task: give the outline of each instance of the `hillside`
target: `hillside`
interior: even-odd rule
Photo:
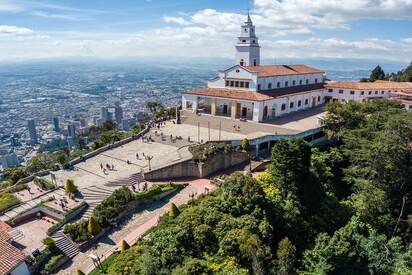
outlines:
[[[137,245],[119,254],[107,270],[108,274],[360,274],[409,274],[412,270],[412,253],[410,227],[412,184],[412,150],[409,145],[412,134],[412,113],[402,110],[398,103],[384,100],[365,103],[350,102],[344,105],[337,103],[327,107],[330,114],[325,121],[325,130],[334,145],[324,151],[320,151],[301,139],[277,142],[272,151],[272,163],[266,171],[255,179],[249,175],[234,174],[225,180],[217,191],[196,200],[188,206],[181,207],[178,217],[163,216],[158,225]]]

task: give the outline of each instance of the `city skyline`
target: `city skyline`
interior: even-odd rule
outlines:
[[[244,20],[249,4],[251,16],[261,36],[261,43],[264,47],[263,54],[274,59],[279,58],[358,58],[404,62],[409,62],[412,55],[412,3],[406,0],[362,1],[308,1],[304,0],[290,1],[261,0],[249,1],[193,1],[183,0],[171,2],[160,0],[124,1],[120,3],[113,1],[105,1],[104,6],[95,0],[84,3],[80,1],[59,1],[59,5],[49,1],[30,1],[9,0],[0,2],[0,61],[18,61],[25,60],[85,57],[106,58],[172,57],[189,58],[230,58],[233,54],[231,45],[235,43],[233,36],[238,33],[237,25]]]

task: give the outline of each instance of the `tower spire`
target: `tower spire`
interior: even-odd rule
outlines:
[[[255,33],[255,27],[251,19],[249,10],[248,9],[247,20],[241,25],[241,32],[236,45],[236,63],[242,66],[260,66],[260,48],[258,38]]]

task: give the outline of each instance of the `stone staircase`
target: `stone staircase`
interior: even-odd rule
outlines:
[[[116,186],[117,187],[127,186],[130,185],[139,183],[144,182],[144,178],[142,174],[141,173],[137,173],[135,174],[134,174],[128,178],[122,179],[117,180],[106,183],[105,186],[112,187]]]
[[[88,208],[82,216],[83,219],[88,219],[92,214],[94,209],[98,205],[104,200],[110,196],[115,190],[124,186],[128,186],[139,183],[144,182],[143,174],[137,173],[127,178],[111,181],[104,184],[104,187],[93,186],[83,189],[82,192],[84,198],[89,206]]]
[[[88,204],[89,206],[82,216],[83,219],[87,219],[91,216],[93,211],[96,206],[100,204],[103,200],[110,196],[116,188],[106,188],[94,186],[92,186],[82,190],[82,194],[85,200]]]
[[[57,231],[50,236],[55,240],[55,244],[57,248],[61,250],[67,257],[72,258],[76,256],[79,252],[77,245],[72,242],[69,237],[66,236],[63,232],[63,228],[62,228]]]

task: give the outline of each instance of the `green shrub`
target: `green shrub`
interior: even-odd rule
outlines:
[[[42,178],[35,178],[33,182],[39,187],[44,190],[51,190],[56,188],[56,186],[50,182]]]
[[[80,242],[88,240],[91,236],[88,234],[87,229],[87,221],[81,221],[77,223],[67,224],[66,224],[64,228],[64,233],[69,236],[72,240],[76,242]]]
[[[98,235],[101,231],[101,227],[100,226],[97,222],[93,216],[91,216],[88,221],[87,230],[89,234],[94,236]]]
[[[18,184],[12,187],[8,190],[11,193],[13,193],[21,191],[26,189],[27,187],[27,185],[25,184]]]
[[[60,260],[64,258],[66,256],[63,254],[58,254],[58,255],[51,257],[51,258],[46,264],[44,268],[45,271],[50,272],[55,268],[60,261]]]
[[[74,184],[74,181],[70,179],[67,179],[66,182],[65,189],[66,193],[73,193],[77,192],[77,188]]]
[[[180,213],[179,209],[177,207],[174,203],[171,203],[169,211],[169,217],[172,219],[176,218]]]
[[[130,248],[130,245],[124,240],[122,240],[121,247],[121,252],[124,252]]]
[[[128,202],[132,201],[134,199],[133,192],[129,189],[123,186],[123,188],[115,190],[112,194],[94,209],[93,214],[99,224],[102,227],[108,226],[125,208]]]
[[[46,237],[43,241],[42,240],[43,244],[49,247],[52,247],[56,244],[55,243],[54,239],[50,237]]]
[[[210,157],[219,153],[225,153],[230,152],[239,151],[240,148],[238,146],[234,146],[230,144],[222,143],[209,143],[205,144],[196,145],[189,147],[189,149],[190,153],[191,152],[193,156],[193,160],[199,162],[203,161]]]
[[[7,209],[12,206],[19,204],[20,201],[12,194],[10,192],[4,191],[2,192],[0,192],[0,212]]]

